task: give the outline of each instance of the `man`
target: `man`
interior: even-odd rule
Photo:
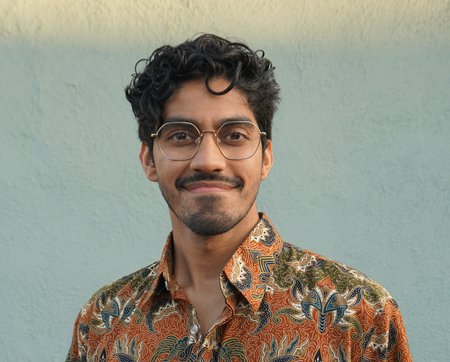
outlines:
[[[384,288],[354,269],[283,242],[267,215],[258,212],[255,200],[261,180],[267,178],[272,166],[271,122],[279,99],[279,88],[274,77],[272,65],[261,52],[254,52],[244,44],[230,42],[214,35],[206,34],[175,47],[164,46],[156,50],[146,62],[143,71],[136,74],[125,92],[138,122],[141,142],[140,159],[147,179],[157,183],[167,203],[173,230],[168,238],[160,261],[100,289],[82,309],[75,324],[73,339],[66,361],[379,361],[411,361],[401,316],[396,303]]]

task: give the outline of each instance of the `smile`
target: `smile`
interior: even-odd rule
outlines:
[[[184,186],[184,189],[191,192],[197,193],[220,192],[227,191],[235,188],[236,186],[225,182],[215,181],[199,181],[195,182],[191,182]]]
[[[217,192],[230,190],[236,188],[243,188],[243,182],[240,178],[234,177],[230,177],[222,175],[218,175],[205,173],[198,173],[196,174],[179,178],[176,182],[175,185],[178,190],[186,190],[192,192]]]

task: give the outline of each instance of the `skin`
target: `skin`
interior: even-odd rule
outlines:
[[[157,182],[164,197],[168,203],[174,238],[174,274],[178,284],[183,288],[197,313],[203,336],[209,331],[225,306],[224,298],[220,288],[219,277],[226,263],[258,221],[259,217],[255,200],[261,181],[267,178],[273,163],[272,145],[269,140],[263,153],[260,145],[257,151],[251,158],[243,160],[228,160],[221,153],[211,133],[204,135],[199,149],[193,159],[185,161],[172,161],[164,158],[155,141],[152,152],[153,158],[146,145],[142,144],[139,158],[148,179],[153,182]],[[245,118],[256,124],[256,120],[243,93],[235,89],[222,96],[216,96],[209,93],[205,87],[203,80],[193,80],[185,83],[176,90],[165,106],[163,115],[165,122],[178,118],[189,120],[201,130],[218,128],[224,121],[237,118]],[[212,224],[220,226],[221,233],[214,235],[203,235],[188,225],[194,214],[194,219],[202,218],[204,225]],[[220,180],[190,182],[180,187],[176,186],[177,181],[197,174],[207,174]],[[220,77],[210,81],[210,87],[215,90],[225,89],[229,83]]]

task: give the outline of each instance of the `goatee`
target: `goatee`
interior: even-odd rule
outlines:
[[[211,236],[223,234],[231,229],[240,222],[241,218],[229,213],[217,212],[221,208],[217,206],[221,201],[219,196],[204,196],[198,201],[201,206],[197,212],[185,213],[186,216],[180,219],[191,231],[200,236]]]

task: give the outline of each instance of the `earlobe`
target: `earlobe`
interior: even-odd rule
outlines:
[[[157,182],[157,177],[156,170],[152,156],[148,146],[143,142],[142,142],[140,151],[139,156],[140,161],[146,176],[150,181]]]
[[[261,175],[261,180],[265,180],[268,176],[273,165],[274,160],[271,140],[266,140],[266,147],[263,153],[263,157]]]

